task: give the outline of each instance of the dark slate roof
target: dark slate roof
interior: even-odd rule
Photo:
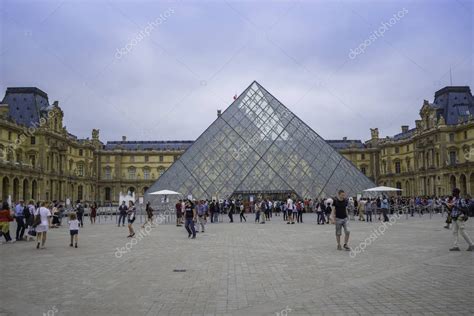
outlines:
[[[6,93],[2,101],[3,104],[8,104],[9,110],[9,117],[18,124],[28,126],[39,125],[39,121],[40,117],[46,114],[51,107],[49,103],[47,94],[38,88],[32,87],[14,87],[16,88],[8,87]]]
[[[337,150],[350,148],[350,147],[354,146],[356,148],[365,148],[365,146],[362,142],[361,140],[351,140],[343,139],[341,140],[326,140],[327,143]]]
[[[435,93],[435,98],[432,106],[437,109],[438,116],[440,115],[444,117],[447,125],[453,125],[458,124],[459,119],[467,120],[470,114],[474,116],[474,99],[470,90],[469,86],[448,86]]]
[[[105,150],[123,149],[128,150],[156,150],[160,151],[173,150],[178,150],[180,151],[185,150],[195,142],[193,141],[108,141],[104,147]]]
[[[397,134],[391,137],[389,137],[389,139],[394,140],[401,140],[406,139],[410,137],[416,132],[416,128],[412,128],[406,132]]]

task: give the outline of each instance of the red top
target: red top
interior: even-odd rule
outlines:
[[[13,217],[11,215],[9,210],[8,210],[5,209],[0,211],[0,222],[8,222],[13,221]]]

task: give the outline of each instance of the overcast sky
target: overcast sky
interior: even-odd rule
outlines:
[[[57,99],[65,113],[65,123],[69,131],[81,138],[90,137],[92,128],[99,128],[102,141],[119,140],[123,134],[130,140],[194,140],[216,119],[216,109],[225,109],[253,80],[257,81],[326,139],[347,137],[365,140],[370,137],[369,127],[379,127],[382,137],[399,133],[401,124],[413,127],[425,98],[432,102],[435,91],[449,84],[451,67],[453,85],[469,85],[473,89],[473,2],[464,0],[428,1],[184,1],[173,2],[133,1],[45,1],[0,0],[0,88],[2,95],[8,86],[35,86],[46,92],[51,103]]]

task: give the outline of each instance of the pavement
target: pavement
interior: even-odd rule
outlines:
[[[66,227],[49,230],[46,249],[36,250],[34,242],[23,241],[0,245],[1,270],[0,315],[147,315],[276,315],[280,316],[307,315],[474,315],[474,252],[467,252],[464,240],[460,242],[462,252],[449,252],[452,242],[452,232],[443,228],[444,221],[441,215],[394,218],[390,224],[350,221],[352,252],[336,250],[333,225],[316,225],[314,214],[305,214],[303,224],[288,225],[276,216],[264,224],[254,224],[252,215],[248,215],[248,223],[229,223],[208,224],[205,233],[199,233],[194,240],[188,239],[184,228],[158,221],[154,227],[148,227],[140,232],[140,223],[134,224],[138,237],[132,241],[127,238],[127,227],[118,227],[110,220],[92,225],[87,222],[79,234],[79,248],[69,248],[69,233]],[[474,239],[474,218],[466,222],[466,231]]]

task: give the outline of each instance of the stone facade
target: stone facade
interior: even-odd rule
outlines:
[[[121,141],[102,143],[99,138],[99,129],[93,129],[91,138],[80,139],[69,133],[63,124],[64,114],[57,101],[50,105],[46,93],[36,88],[8,88],[0,108],[0,191],[2,199],[22,200],[72,200],[97,201],[102,204],[117,204],[120,192],[134,191],[139,198],[151,185],[194,141],[127,141],[125,136]],[[447,195],[454,186],[459,187],[463,194],[474,195],[474,103],[469,87],[447,87],[436,92],[434,103],[424,101],[415,127],[402,126],[402,132],[392,137],[380,138],[378,128],[371,129],[371,138],[367,141],[342,139],[327,141],[376,183],[401,188],[405,195]]]

